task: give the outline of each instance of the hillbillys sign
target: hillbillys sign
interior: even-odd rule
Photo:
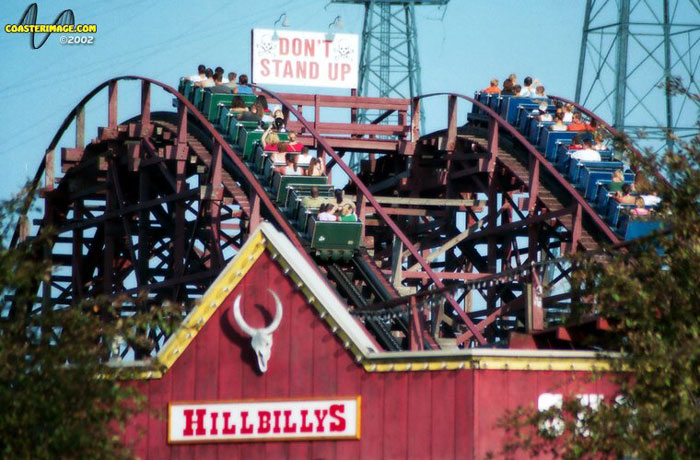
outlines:
[[[196,403],[172,403],[169,408],[168,427],[168,443],[257,441],[343,439],[360,439],[360,396],[348,398],[297,400],[276,400],[252,401]]]

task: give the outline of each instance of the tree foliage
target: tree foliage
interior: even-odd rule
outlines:
[[[145,348],[152,347],[144,331],[155,324],[168,329],[181,318],[179,306],[145,309],[141,313],[125,315],[120,311],[126,299],[91,299],[69,308],[57,309],[42,304],[37,295],[39,285],[51,272],[50,262],[43,257],[44,249],[52,245],[52,236],[49,230],[11,248],[6,245],[27,196],[21,196],[0,204],[0,215],[4,241],[0,242],[0,295],[4,297],[0,320],[0,458],[17,460],[30,459],[131,459],[128,447],[122,444],[121,434],[130,416],[143,408],[143,397],[134,389],[119,383],[120,372],[127,377],[126,370],[117,371],[105,365],[116,340]]]
[[[613,328],[613,350],[621,352],[621,357],[608,360],[613,372],[604,377],[614,379],[619,384],[619,397],[603,400],[595,409],[573,398],[544,412],[525,407],[509,413],[500,422],[510,438],[501,453],[507,458],[519,454],[567,459],[597,458],[664,459],[700,459],[700,135],[684,140],[668,133],[675,146],[659,156],[648,150],[640,155],[633,152],[628,137],[621,136],[614,141],[624,147],[632,164],[648,179],[647,192],[655,191],[662,200],[657,215],[665,220],[663,230],[626,245],[624,249],[614,248],[599,257],[580,259],[579,279],[585,287],[583,298],[592,299],[595,312],[608,319]],[[591,303],[575,307],[574,313],[590,313]],[[675,81],[670,91],[685,92]],[[699,96],[686,94],[697,101]]]

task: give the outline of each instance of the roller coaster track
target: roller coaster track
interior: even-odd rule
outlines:
[[[190,101],[166,84],[138,76],[125,76],[107,80],[88,93],[70,112],[51,141],[31,184],[32,192],[40,190],[45,197],[68,196],[72,193],[59,182],[56,189],[53,169],[55,148],[73,122],[76,127],[76,149],[69,149],[62,160],[67,178],[86,166],[105,173],[105,202],[103,215],[94,217],[86,207],[86,224],[66,212],[46,208],[42,225],[56,224],[75,233],[62,240],[82,252],[82,227],[107,221],[125,235],[143,232],[137,249],[130,239],[113,237],[114,231],[97,230],[85,257],[93,268],[77,270],[73,256],[72,288],[66,275],[60,297],[64,303],[85,294],[75,283],[97,275],[104,285],[103,291],[135,293],[141,287],[167,292],[177,298],[187,297],[182,283],[205,287],[224,263],[223,249],[237,249],[263,216],[275,223],[323,277],[334,280],[356,308],[372,308],[339,267],[318,265],[307,252],[308,245],[277,207],[260,182],[219,131]],[[304,118],[299,109],[283,95],[258,87],[257,91],[280,103],[314,145],[348,176],[361,202],[365,202],[414,262],[405,273],[423,280],[419,291],[400,300],[407,305],[427,287],[441,293],[452,318],[465,326],[455,334],[456,343],[488,344],[484,333],[501,317],[524,309],[525,290],[519,286],[529,279],[528,289],[536,289],[542,282],[536,272],[537,229],[554,219],[570,234],[569,252],[594,249],[601,242],[616,244],[619,239],[578,192],[556,170],[525,138],[494,111],[468,96],[451,93],[438,93],[417,97],[412,101],[411,146],[402,153],[414,157],[414,164],[430,147],[448,154],[448,174],[443,176],[444,189],[440,196],[450,198],[449,174],[455,174],[488,195],[487,225],[480,230],[452,233],[455,242],[441,246],[441,251],[459,249],[461,260],[485,274],[458,273],[460,279],[435,269],[435,256],[427,258],[421,232],[407,233],[394,219],[366,185],[334,149],[344,141],[335,137],[333,146],[316,128],[318,116],[313,123]],[[378,304],[397,299],[396,288],[384,278],[386,272],[376,254],[374,260],[364,252],[357,256],[355,271],[366,281]],[[496,246],[506,233],[528,230],[531,245],[529,263],[511,267],[504,262],[496,269]],[[419,138],[417,117],[422,99],[445,96],[448,101],[448,129]],[[100,129],[97,143],[84,146],[85,104],[106,87],[109,101],[107,126]],[[135,81],[141,84],[141,115],[121,125],[117,119],[118,82]],[[510,182],[528,193],[527,208],[521,211],[513,201],[506,205],[519,214],[520,220],[504,219],[503,209],[496,209],[496,194],[502,192],[504,202],[511,196],[496,187],[496,173],[510,175]],[[132,174],[145,175],[162,189],[154,196],[127,197],[131,192],[120,187],[118,162],[127,162]],[[457,126],[457,100],[477,105],[488,117],[486,130]],[[151,113],[151,87],[158,87],[176,98],[177,113]],[[461,305],[469,288],[487,293],[487,310],[471,312]],[[143,251],[162,260],[152,272],[160,274],[158,279],[137,270]],[[123,277],[107,275],[116,266],[134,270],[140,286],[126,290]],[[457,301],[442,280],[466,279],[464,295]],[[148,216],[150,212],[162,222],[152,228],[124,216]],[[488,240],[489,254],[481,262],[474,244],[481,239]],[[91,149],[108,163],[85,163],[83,153]],[[390,331],[372,319],[376,334],[392,341]],[[17,226],[11,244],[17,245],[27,236],[21,224]],[[158,234],[171,232],[170,242],[148,245]],[[528,326],[534,331],[542,328],[542,311]],[[458,155],[479,157],[478,163],[461,164]],[[239,231],[237,237],[224,236],[224,224]],[[556,302],[562,296],[544,297],[543,306]],[[200,180],[198,190],[190,189],[186,180]],[[476,284],[481,278],[495,283],[486,287]],[[511,283],[498,288],[492,286],[507,278]],[[55,255],[68,266],[69,255]],[[430,221],[409,228],[430,228]],[[426,346],[436,346],[431,337],[426,336]],[[411,177],[411,171],[399,172],[398,177]],[[98,260],[101,252],[107,261],[100,267]],[[139,147],[148,152],[137,160]],[[553,182],[559,196],[548,189]],[[348,146],[359,137],[347,137]],[[200,273],[187,272],[195,265]],[[32,202],[26,201],[25,215]],[[220,248],[219,239],[228,241]],[[615,132],[600,119],[600,124]],[[401,182],[394,181],[397,192]],[[486,185],[478,178],[486,176]],[[196,216],[187,221],[184,215]],[[548,243],[542,249],[549,253]]]
[[[498,159],[525,183],[529,184],[531,200],[533,195],[552,207],[551,211],[559,211],[562,207],[556,204],[551,193],[547,193],[541,198],[538,194],[540,180],[539,176],[540,170],[546,171],[573,199],[577,208],[574,213],[580,212],[578,206],[610,243],[620,243],[619,239],[579,192],[555,169],[553,165],[512,126],[491,108],[476,100],[465,95],[454,93],[434,93],[421,96],[417,99],[424,99],[437,96],[446,96],[450,98],[458,98],[469,102],[478,107],[488,115],[488,138],[476,138],[481,142],[486,142],[486,147],[492,155],[492,161]],[[528,173],[533,176],[525,179],[524,172],[513,157],[503,150],[498,150],[498,130],[502,130],[514,139],[527,153],[526,163],[530,169]],[[447,131],[448,145],[456,140],[457,132],[457,124],[451,120]],[[610,126],[603,122],[604,126],[614,132]],[[586,110],[588,115],[594,115]],[[501,154],[504,158],[500,159]]]

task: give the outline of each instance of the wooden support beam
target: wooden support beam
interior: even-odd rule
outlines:
[[[453,272],[446,272],[434,271],[435,275],[442,280],[447,280],[470,281],[477,280],[488,277],[493,276],[493,273],[475,273]],[[404,279],[412,279],[429,280],[430,278],[428,273],[422,271],[404,270],[401,272]],[[390,270],[382,270],[383,273],[390,276],[393,272]]]
[[[483,172],[482,169],[477,166],[478,167],[469,168],[454,172],[451,172],[449,176],[451,180],[454,180],[473,175],[478,173]]]
[[[356,204],[356,214],[359,220],[364,223],[366,218],[366,214],[370,213],[370,208],[373,212],[374,209],[367,206],[365,197],[362,191],[358,190],[357,196],[355,200]],[[366,233],[366,229],[363,224],[360,241],[364,241],[364,237]]]
[[[123,214],[124,215],[145,210],[149,208],[157,209],[161,205],[170,202],[195,197],[198,193],[198,189],[191,189],[179,194],[174,194],[124,207],[120,211],[111,210],[107,207],[102,215],[90,219],[74,220],[69,222],[57,229],[57,233],[62,233],[76,229],[96,226],[108,219],[116,218]]]
[[[86,106],[82,105],[77,108],[76,116],[75,121],[76,119],[75,129],[76,127],[76,149],[84,149],[85,145],[85,107]]]
[[[434,210],[415,208],[401,208],[383,207],[385,212],[390,215],[417,216],[425,216],[442,217],[445,215],[445,211],[436,209]],[[374,208],[366,206],[365,209],[365,214],[373,215],[376,212]]]
[[[215,260],[214,267],[223,265],[223,255],[220,248],[220,243],[221,201],[223,196],[222,173],[223,175],[222,164],[223,148],[217,141],[214,141],[214,145],[209,172],[210,176],[209,181],[213,190],[213,198],[208,202],[209,208],[209,215],[211,223],[211,241],[212,255]]]
[[[45,190],[50,191],[54,189],[55,171],[55,167],[54,150],[50,149],[45,152],[44,184]]]
[[[462,241],[466,242],[468,238],[483,235],[487,237],[487,252],[486,256],[487,266],[487,272],[496,273],[497,253],[497,243],[496,234],[498,218],[500,215],[498,208],[498,181],[495,173],[491,169],[487,195],[488,207],[487,219],[489,234],[484,231],[474,233]],[[496,299],[494,287],[487,288],[486,300],[487,308],[494,308]],[[497,145],[498,140],[497,135],[497,128],[492,131],[495,133],[495,139],[490,139],[488,143]],[[496,153],[492,153],[492,159],[495,158]]]
[[[409,327],[410,333],[409,337],[410,351],[416,351],[423,350],[423,327],[417,306],[416,298],[412,296],[409,302],[410,308],[410,323]]]
[[[448,119],[447,138],[445,148],[446,152],[452,152],[455,150],[457,135],[457,97],[453,95],[448,95],[448,104],[447,121]]]
[[[122,213],[116,209],[114,205],[116,197],[114,195],[114,189],[110,183],[112,179],[110,173],[107,176],[107,187],[105,199],[105,214],[111,217],[104,220],[104,248],[102,254],[102,265],[101,269],[102,281],[102,294],[110,296],[112,294],[113,278],[113,270],[115,255],[115,235],[116,237],[115,219]]]
[[[180,276],[184,273],[185,239],[185,216],[186,206],[181,200],[175,201],[175,213],[174,217],[175,225],[173,241],[173,258],[172,265],[175,276]],[[187,186],[185,172],[187,162],[180,158],[175,165],[175,192],[179,194],[184,192]]]
[[[548,212],[530,217],[522,220],[499,226],[495,225],[492,227],[490,221],[488,227],[482,231],[468,236],[464,241],[511,232],[515,229],[531,225],[531,224],[556,219],[564,215],[572,213],[572,207],[557,210],[559,211]]]
[[[478,207],[486,205],[486,200],[460,199],[423,198],[410,197],[378,196],[374,196],[379,204],[401,205],[424,206],[449,207]],[[345,195],[349,199],[355,201],[356,197],[353,195]]]
[[[523,296],[514,299],[502,306],[491,311],[486,318],[477,323],[477,328],[481,331],[485,330],[488,326],[494,322],[498,317],[511,311],[515,311],[522,308],[525,304]],[[472,338],[472,331],[468,331],[456,338],[459,345]]]
[[[109,171],[111,175],[111,179],[114,189],[117,207],[122,225],[122,230],[124,234],[124,238],[132,265],[135,269],[138,267],[138,263],[135,249],[133,245],[129,224],[126,215],[122,213],[124,202],[124,196],[122,192],[121,184],[119,179],[118,170],[114,165],[114,159],[110,158],[109,162],[111,163]],[[141,285],[143,281],[137,269],[135,273],[137,285]]]
[[[142,81],[141,90],[141,123],[140,136],[145,136],[150,135],[151,111],[151,83],[148,81]]]
[[[398,290],[404,286],[402,284],[403,280],[402,272],[403,256],[403,243],[395,236],[393,235],[391,253],[391,269],[389,274],[389,278],[392,285]],[[406,251],[407,255],[408,251]]]
[[[138,259],[137,271],[140,273],[141,279],[147,280],[146,276],[149,267],[150,251],[151,244],[148,236],[150,228],[150,214],[147,208],[139,210],[138,219],[138,241],[137,245]],[[139,203],[147,203],[150,198],[150,177],[146,169],[141,169],[138,171],[139,179]]]
[[[261,219],[260,210],[260,198],[258,194],[252,191],[251,204],[251,211],[249,227],[249,235],[253,233],[260,223]]]
[[[81,274],[81,268],[83,265],[83,233],[81,229],[79,229],[73,232],[72,240],[71,263],[72,267],[71,270],[72,282],[73,288],[77,298],[84,298],[84,292]],[[83,215],[84,210],[82,201],[75,201],[73,208],[74,218],[81,219]]]
[[[572,214],[572,240],[571,249],[572,253],[575,253],[577,249],[579,240],[580,240],[582,232],[582,208],[580,204],[576,201]]]
[[[530,156],[529,161],[529,173],[528,196],[529,194],[528,203],[528,211],[533,212],[535,209],[538,197],[540,180],[540,163],[538,159],[534,156]]]
[[[499,125],[497,121],[493,118],[489,118],[488,123],[488,132],[487,143],[488,141],[487,149],[490,156],[487,165],[487,171],[491,173],[494,171],[496,162],[498,156],[499,144]]]
[[[481,219],[468,228],[446,242],[436,251],[430,253],[425,258],[426,262],[431,262],[458,244],[466,238],[480,229],[485,223],[485,219]],[[416,270],[419,268],[420,264],[416,263],[407,270]]]
[[[109,81],[108,96],[108,128],[116,130],[118,122],[118,84],[116,80]]]
[[[319,95],[315,94],[313,97],[314,113],[314,117],[313,126],[314,130],[318,130],[318,126],[320,121],[320,112]],[[314,140],[314,147],[317,149],[318,145],[315,139]]]
[[[400,173],[369,186],[369,190],[374,193],[393,187],[401,182],[402,179],[410,177],[410,171],[405,171]]]
[[[420,99],[414,98],[411,103],[411,140],[414,144],[420,139]]]
[[[533,268],[531,271],[531,283],[527,283],[526,290],[527,301],[526,322],[526,328],[527,332],[531,333],[536,331],[540,331],[544,329],[544,314],[542,298],[542,288],[540,280],[536,270]]]

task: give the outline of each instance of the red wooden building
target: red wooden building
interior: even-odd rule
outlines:
[[[136,417],[127,430],[127,442],[133,443],[134,455],[144,460],[186,459],[482,459],[490,451],[497,451],[505,434],[495,425],[506,409],[524,405],[547,405],[567,394],[609,396],[614,386],[603,380],[591,381],[591,369],[604,366],[591,352],[539,350],[472,349],[384,352],[353,316],[314,266],[272,225],[263,223],[218,277],[181,326],[156,356],[163,371],[147,371],[134,383],[146,396],[150,410]],[[239,294],[242,317],[251,328],[264,328],[277,318],[275,299],[268,289],[276,293],[282,303],[281,321],[270,335],[273,341],[266,372],[262,373],[250,340],[233,316],[233,304]]]

